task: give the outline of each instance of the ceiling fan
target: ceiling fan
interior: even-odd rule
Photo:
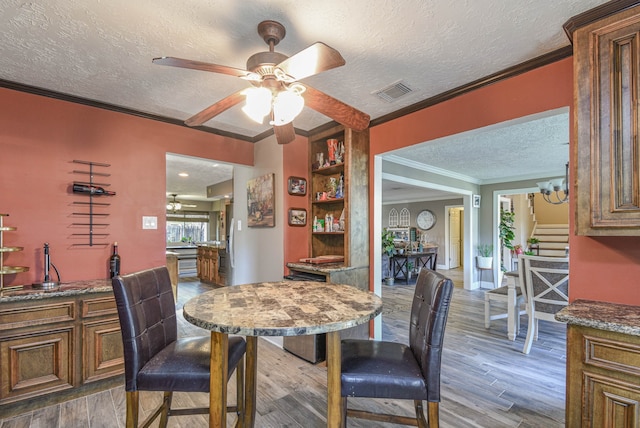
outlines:
[[[261,123],[265,116],[269,116],[278,144],[285,144],[295,140],[295,133],[292,121],[305,105],[325,115],[346,127],[361,131],[368,127],[370,119],[368,115],[308,85],[298,82],[302,79],[344,65],[345,61],[338,51],[321,42],[316,43],[290,57],[274,51],[274,47],[284,38],[286,32],[284,26],[276,21],[268,20],[258,23],[258,33],[269,46],[269,51],[256,53],[247,60],[247,70],[231,67],[172,57],[155,58],[151,61],[155,64],[206,71],[236,76],[246,80],[254,86],[230,95],[184,121],[187,126],[198,126],[246,99],[247,103],[243,109],[248,116]]]

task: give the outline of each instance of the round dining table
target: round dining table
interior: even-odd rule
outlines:
[[[341,361],[340,331],[368,322],[382,312],[382,301],[379,296],[349,285],[307,281],[281,281],[256,283],[224,287],[201,294],[188,301],[183,308],[184,319],[195,325],[211,331],[211,369],[209,427],[226,427],[227,350],[228,334],[246,335],[247,345],[246,356],[244,413],[238,420],[246,427],[254,427],[256,407],[257,357],[257,338],[261,336],[294,336],[327,333],[327,427],[340,427],[342,423],[342,403],[340,387]]]

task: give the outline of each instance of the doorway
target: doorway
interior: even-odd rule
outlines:
[[[460,267],[464,267],[464,247],[463,243],[464,231],[464,206],[460,205],[453,206],[444,206],[447,213],[448,221],[445,231],[447,245],[445,261],[445,269],[455,269]]]

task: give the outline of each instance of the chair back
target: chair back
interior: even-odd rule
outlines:
[[[138,390],[136,380],[139,371],[153,356],[177,339],[177,324],[174,298],[169,273],[165,266],[113,278],[112,285],[118,312],[122,335],[125,365],[126,392]]]
[[[526,294],[527,304],[530,310],[537,315],[543,315],[544,319],[553,320],[552,316],[568,304],[569,270],[569,258],[535,256],[521,255],[519,263],[520,279]]]
[[[440,401],[440,376],[441,358],[445,327],[454,285],[451,280],[430,269],[422,269],[416,281],[415,289],[410,318],[410,347],[416,359],[419,363],[424,377],[427,381],[427,387],[428,401],[433,402]]]

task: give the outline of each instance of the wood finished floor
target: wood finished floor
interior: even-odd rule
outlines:
[[[493,321],[490,329],[484,329],[484,290],[465,291],[461,287],[461,270],[444,271],[456,284],[445,336],[442,363],[440,421],[442,427],[543,427],[564,427],[565,380],[565,325],[540,322],[539,340],[534,342],[530,355],[521,354],[526,331],[526,317],[522,318],[523,328],[514,343],[506,339],[506,320]],[[322,364],[312,365],[260,338],[256,427],[326,427],[326,367]],[[124,427],[125,409],[124,387],[109,390],[0,421],[0,428],[82,428],[109,428]],[[383,286],[383,339],[406,342],[410,304],[413,291],[413,285],[397,284],[393,286]],[[349,399],[350,407],[412,414],[412,404],[398,401]],[[205,416],[171,417],[168,426],[195,428],[208,426]],[[178,308],[192,296],[210,288],[197,282],[180,283]],[[178,405],[207,405],[208,394],[175,393],[174,403]],[[140,393],[143,416],[160,400],[159,393]],[[349,419],[348,427],[391,427],[396,425]],[[181,320],[180,334],[207,333]],[[233,378],[230,383],[229,401],[234,403],[235,395]],[[233,426],[236,417],[230,415],[228,426]]]

